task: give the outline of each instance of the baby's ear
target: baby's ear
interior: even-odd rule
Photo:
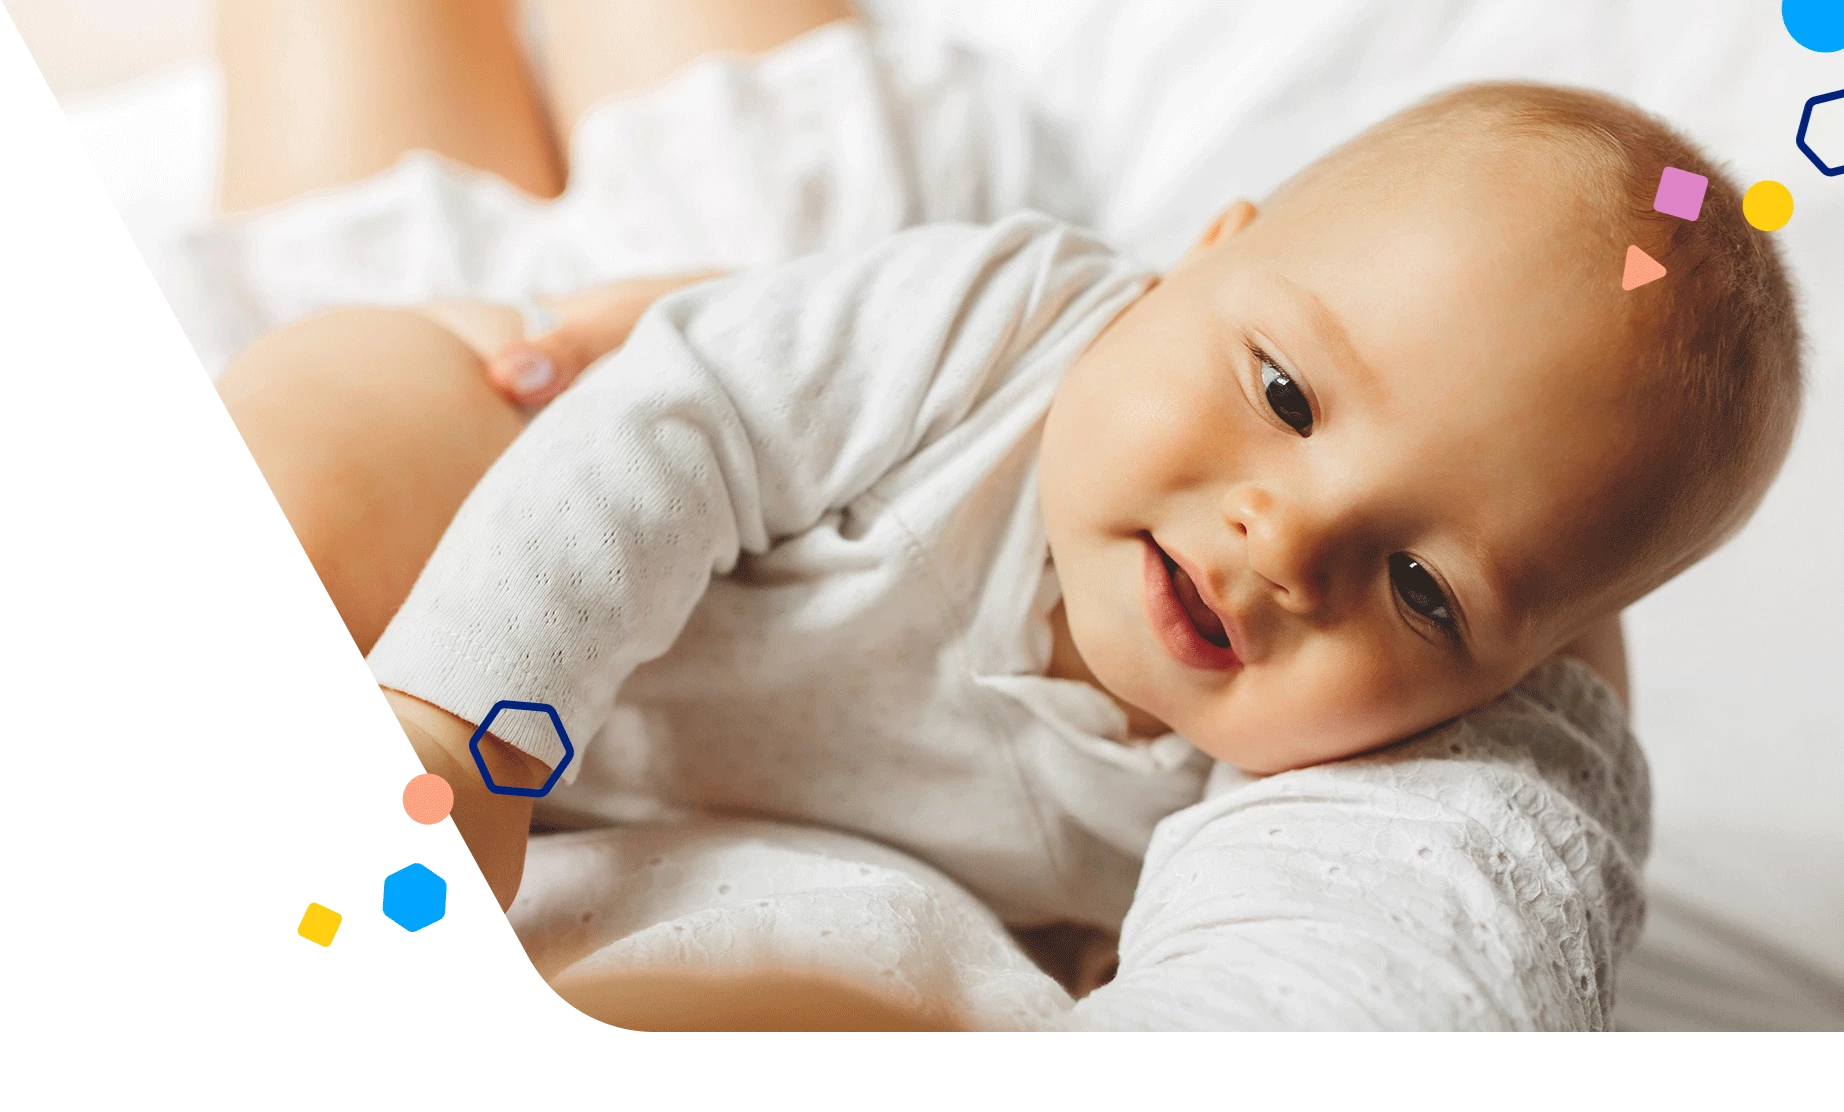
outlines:
[[[1220,213],[1206,228],[1178,264],[1181,268],[1223,240],[1232,237],[1248,226],[1256,217],[1257,211],[1254,205],[1246,200],[1237,200]]]

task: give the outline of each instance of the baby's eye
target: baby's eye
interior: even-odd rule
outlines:
[[[1390,577],[1397,595],[1415,613],[1446,628],[1454,626],[1454,618],[1445,595],[1431,573],[1415,558],[1404,553],[1394,553],[1388,559]]]
[[[1303,437],[1311,436],[1314,419],[1309,399],[1289,375],[1264,356],[1261,356],[1261,378],[1264,394],[1273,412],[1285,423]]]

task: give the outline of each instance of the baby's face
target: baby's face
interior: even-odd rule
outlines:
[[[1277,771],[1347,756],[1420,731],[1497,696],[1610,604],[1585,585],[1604,581],[1596,556],[1618,547],[1622,515],[1647,486],[1625,391],[1632,324],[1616,279],[1622,259],[1585,231],[1568,190],[1513,153],[1490,174],[1406,175],[1391,188],[1372,181],[1315,185],[1260,214],[1240,203],[1164,279],[1117,318],[1074,365],[1054,402],[1042,444],[1041,497],[1072,639],[1089,669],[1116,699],[1147,712],[1215,756],[1254,773]]]

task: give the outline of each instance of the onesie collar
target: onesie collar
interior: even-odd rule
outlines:
[[[1171,731],[1151,740],[1130,740],[1127,716],[1105,693],[1088,684],[1044,675],[1052,653],[1051,611],[1062,598],[1060,580],[1050,559],[1047,542],[1041,552],[1041,575],[1023,629],[1019,672],[979,676],[980,682],[1017,700],[1071,745],[1114,765],[1150,773],[1170,773],[1201,764],[1210,759],[1182,736]]]

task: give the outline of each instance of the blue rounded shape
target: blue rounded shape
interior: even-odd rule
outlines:
[[[1783,22],[1790,36],[1803,47],[1816,52],[1828,53],[1844,49],[1844,0],[1782,0],[1781,9]]]
[[[553,706],[545,703],[509,700],[497,701],[470,738],[469,749],[485,786],[495,794],[537,798],[547,795],[559,781],[574,756],[574,749],[559,715]],[[518,710],[544,713],[549,717],[564,751],[564,755],[543,785],[537,788],[498,785],[493,779],[480,750],[480,741],[487,734],[494,719],[504,710]]]
[[[416,932],[443,918],[445,914],[446,894],[446,881],[421,863],[415,863],[387,876],[384,883],[383,910],[385,915],[407,931]]]

